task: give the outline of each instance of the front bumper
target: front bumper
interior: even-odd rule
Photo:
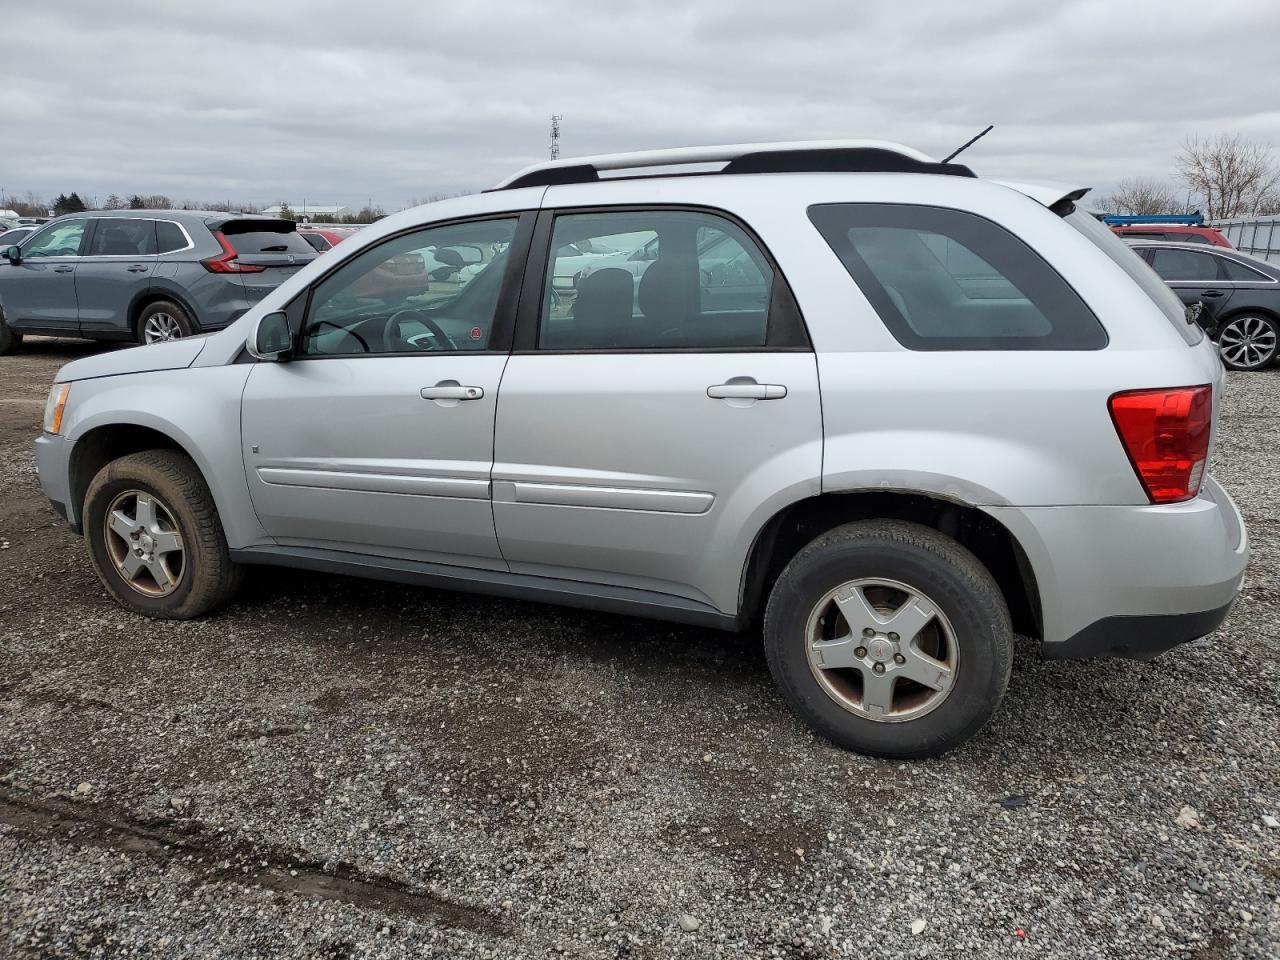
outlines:
[[[75,533],[80,534],[82,530],[79,508],[73,501],[70,468],[75,442],[59,436],[43,433],[35,441],[36,464],[41,487],[50,500],[55,511],[64,518]]]
[[[1043,654],[1053,658],[1099,656],[1149,657],[1210,632],[1224,620],[1239,591],[1249,554],[1247,532],[1233,500],[1212,478],[1206,478],[1199,497],[1183,503],[1161,505],[1033,507],[992,507],[987,510],[1003,523],[1021,545],[1035,575],[1041,601]]]

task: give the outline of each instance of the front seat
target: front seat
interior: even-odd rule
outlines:
[[[634,322],[633,311],[634,287],[632,275],[626,270],[612,267],[601,269],[590,274],[579,283],[570,323],[564,329],[563,339],[573,345],[589,347],[627,347],[634,338]]]

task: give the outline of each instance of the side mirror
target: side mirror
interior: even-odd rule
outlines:
[[[292,331],[286,314],[281,310],[263,315],[255,325],[246,342],[246,347],[249,354],[257,360],[279,362],[291,359],[293,352]]]
[[[12,265],[18,265],[22,260],[20,248],[16,245],[11,245],[4,248],[3,255]]]

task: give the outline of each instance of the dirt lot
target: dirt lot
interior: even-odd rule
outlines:
[[[31,450],[48,384],[60,364],[94,347],[35,340],[21,356],[0,359],[0,955],[7,957],[944,957],[1277,957],[1280,939],[1280,625],[1276,488],[1280,443],[1280,373],[1233,376],[1214,470],[1246,512],[1255,547],[1246,594],[1217,636],[1152,662],[1045,663],[1024,643],[1007,700],[994,722],[972,744],[941,761],[899,764],[852,756],[816,739],[787,713],[774,693],[756,639],[555,608],[261,568],[232,607],[199,623],[157,623],[123,613],[104,597],[79,541],[57,520],[38,490]]]

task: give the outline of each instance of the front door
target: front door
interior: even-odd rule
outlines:
[[[29,238],[21,245],[22,259],[17,265],[0,258],[0,299],[8,325],[19,331],[28,329],[75,336],[78,331],[78,310],[75,277],[88,220],[78,218],[53,222]]]
[[[688,208],[559,213],[551,226],[545,261],[531,257],[516,344],[501,386],[495,447],[494,513],[500,546],[513,572],[644,590],[735,612],[746,547],[769,515],[789,500],[820,492],[822,436],[816,364],[786,282],[748,232],[722,215]],[[557,259],[576,257],[584,247],[603,256],[573,276],[572,290],[552,282],[567,273]],[[635,250],[656,248],[656,257],[634,257]]]
[[[96,218],[75,275],[80,331],[86,336],[105,333],[131,337],[135,333],[130,326],[132,305],[148,292],[151,277],[157,266],[156,222],[145,218]]]
[[[504,569],[494,532],[489,488],[497,391],[508,352],[515,291],[523,256],[516,239],[520,219],[511,216],[414,230],[382,242],[345,261],[316,284],[301,315],[296,360],[258,364],[249,377],[243,399],[242,438],[246,475],[261,524],[281,545],[323,548],[417,560]],[[482,244],[488,259],[439,283],[425,269],[429,255],[451,259],[446,251],[461,244]],[[532,229],[531,214],[520,237]]]

